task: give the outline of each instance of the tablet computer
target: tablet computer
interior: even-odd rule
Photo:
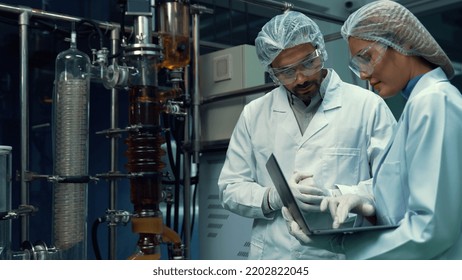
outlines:
[[[336,229],[332,228],[332,219],[329,213],[326,213],[329,215],[324,215],[328,221],[323,223],[310,223],[310,218],[309,220],[310,213],[304,213],[297,204],[297,201],[293,194],[275,157],[272,153],[266,164],[267,171],[268,171],[274,185],[285,207],[287,207],[294,219],[300,226],[303,232],[308,235],[323,235],[328,234],[351,233],[375,230],[379,230],[396,228],[399,225],[378,225],[354,227],[350,226],[342,226]],[[319,224],[323,224],[323,227],[319,228]]]

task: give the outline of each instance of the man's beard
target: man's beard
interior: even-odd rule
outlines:
[[[305,104],[309,104],[309,103],[313,97],[317,95],[319,92],[320,84],[321,83],[316,80],[312,80],[310,81],[306,81],[305,83],[297,85],[290,92],[305,103]],[[309,92],[305,92],[306,88],[311,88],[316,89]],[[298,93],[301,92],[303,93]]]

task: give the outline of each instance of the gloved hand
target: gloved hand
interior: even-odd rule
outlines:
[[[313,242],[302,230],[298,223],[293,219],[293,217],[287,207],[282,207],[282,215],[285,221],[290,234],[296,238],[302,245],[308,245]]]
[[[327,197],[323,199],[320,205],[320,210],[325,212],[328,208],[333,218],[333,228],[338,228],[341,224],[345,222],[350,212],[358,214],[365,216],[371,216],[375,215],[375,209],[374,204],[371,198],[366,197],[354,194],[348,194],[335,197]]]
[[[269,190],[267,197],[267,201],[269,208],[270,211],[273,211],[281,209],[283,207],[283,203],[277,191],[274,187],[271,187]]]
[[[285,221],[290,234],[296,238],[300,243],[301,245],[313,247],[327,250],[332,251],[335,246],[335,243],[338,242],[338,235],[321,235],[315,236],[313,235],[309,236],[304,233],[299,225],[293,218],[293,217],[287,207],[283,207],[281,211],[282,211],[282,215]]]
[[[313,175],[311,173],[303,172],[295,172],[292,176],[289,181],[289,187],[291,188],[295,198],[300,202],[299,206],[301,210],[309,212],[320,212],[320,208],[319,206],[322,200],[325,196],[329,196],[329,193],[327,189],[321,188],[316,186]]]

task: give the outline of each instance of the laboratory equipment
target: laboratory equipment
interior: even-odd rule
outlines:
[[[88,169],[88,132],[89,112],[90,62],[88,55],[76,49],[76,33],[72,30],[70,48],[58,54],[56,59],[55,88],[53,108],[54,143],[54,175],[57,176],[54,186],[53,203],[53,228],[54,244],[62,254],[75,254],[74,258],[80,258],[84,256],[86,243],[85,236],[86,224]]]

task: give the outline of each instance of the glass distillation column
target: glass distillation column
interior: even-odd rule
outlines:
[[[130,175],[130,191],[131,201],[134,206],[134,214],[132,218],[132,231],[140,235],[137,244],[138,250],[128,259],[161,259],[161,243],[173,243],[172,258],[182,258],[182,243],[178,234],[163,224],[161,212],[159,206],[162,200],[162,184],[163,170],[166,165],[161,159],[166,153],[161,147],[165,142],[162,129],[162,114],[166,109],[167,100],[175,97],[177,90],[163,92],[159,90],[157,76],[157,65],[161,54],[159,46],[151,43],[152,37],[151,16],[141,11],[134,12],[128,11],[136,15],[134,22],[134,43],[125,47],[125,56],[128,60],[128,64],[137,70],[129,78],[129,135],[125,142],[128,147],[126,152],[127,160],[126,167]]]
[[[85,229],[88,174],[88,126],[89,110],[90,60],[88,56],[76,48],[76,33],[72,30],[70,48],[60,53],[56,58],[55,89],[53,100],[53,132],[54,174],[55,181],[53,193],[53,242],[62,259],[84,259],[86,250]]]
[[[157,7],[159,26],[159,35],[163,49],[163,60],[160,66],[171,70],[184,67],[188,65],[190,61],[190,36],[189,31],[190,21],[189,0],[160,0]]]

